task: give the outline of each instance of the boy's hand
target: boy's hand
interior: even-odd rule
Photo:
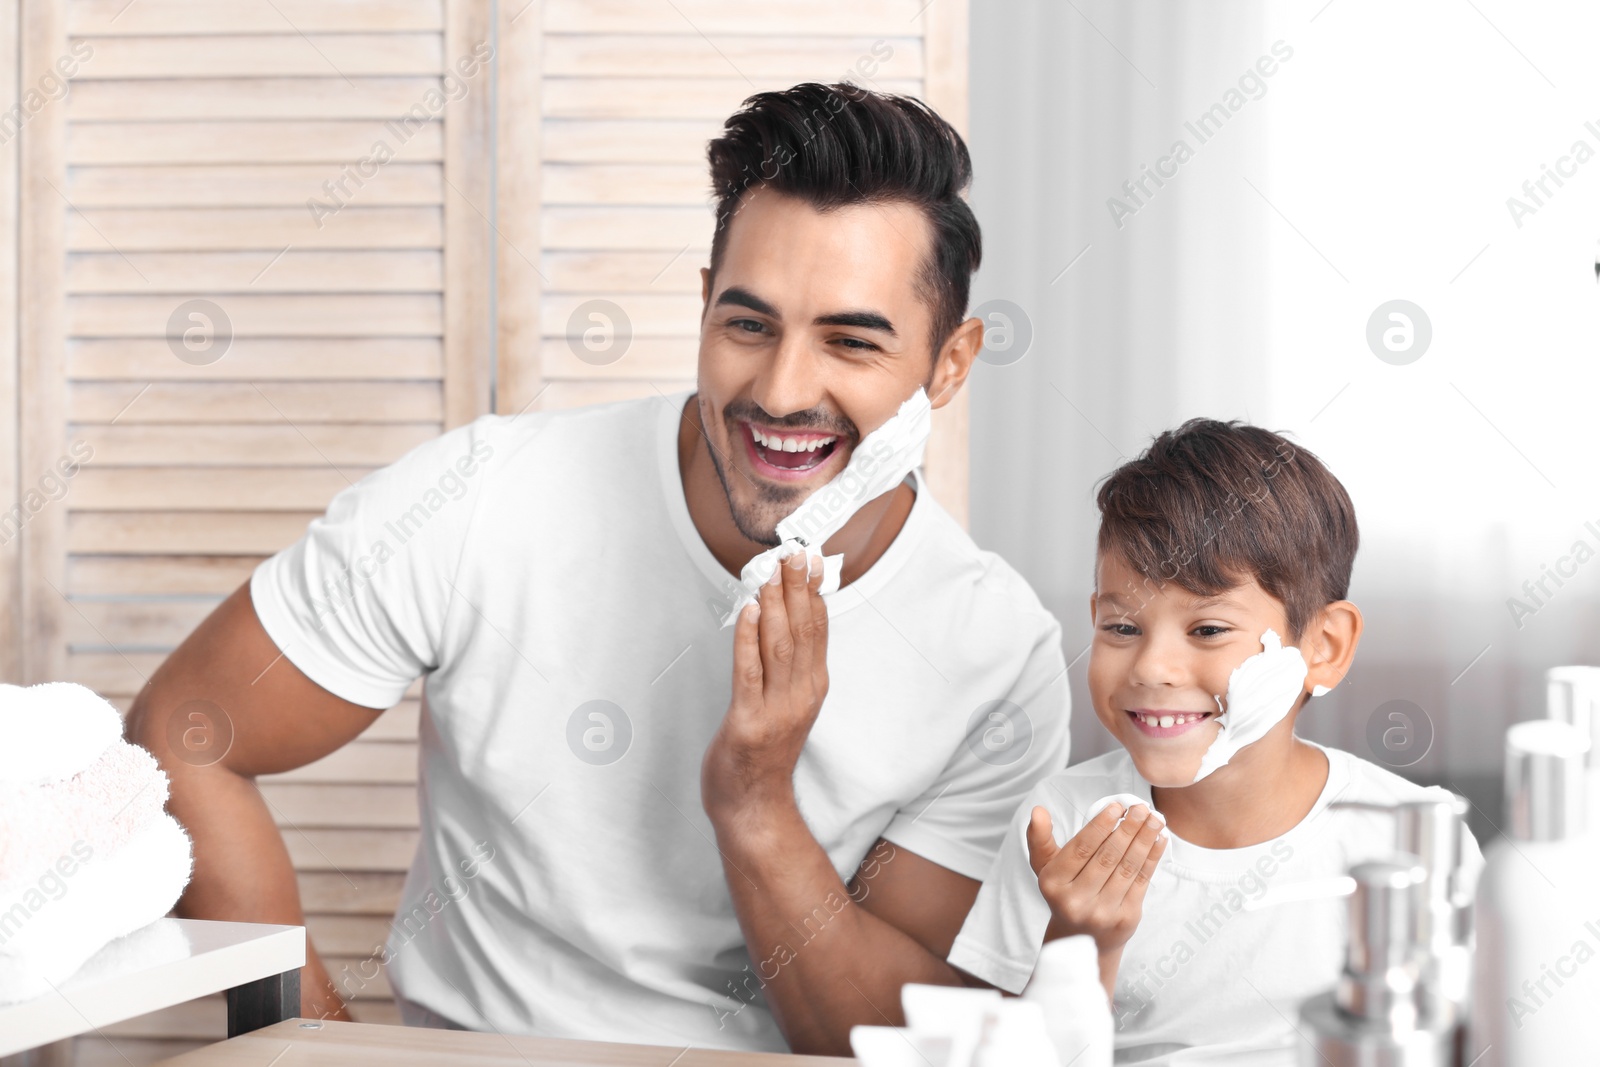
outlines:
[[[733,638],[732,696],[727,713],[702,760],[702,801],[709,815],[733,818],[758,816],[768,803],[792,800],[793,771],[828,690],[827,658],[828,628],[827,608],[820,593],[823,576],[820,560],[810,574],[806,555],[799,554],[779,563],[777,582],[763,586],[758,597],[759,612],[749,605],[738,617]]]
[[[1050,814],[1044,807],[1034,807],[1027,833],[1030,862],[1052,915],[1044,940],[1085,933],[1094,937],[1100,958],[1102,983],[1111,997],[1122,949],[1141,919],[1143,898],[1167,842],[1161,834],[1165,821],[1142,804],[1132,808],[1118,825],[1124,810],[1120,804],[1109,805],[1062,846],[1055,845]]]

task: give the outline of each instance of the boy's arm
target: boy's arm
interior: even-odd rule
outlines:
[[[1030,863],[1039,879],[1040,892],[1050,906],[1051,916],[1044,941],[1083,933],[1094,937],[1099,957],[1100,977],[1108,997],[1114,999],[1116,978],[1124,946],[1137,927],[1146,890],[1167,843],[1162,817],[1140,804],[1124,814],[1120,804],[1110,804],[1061,847],[1055,844],[1049,811],[1042,807],[1034,807],[1027,832]]]

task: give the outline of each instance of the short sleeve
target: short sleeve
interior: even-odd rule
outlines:
[[[1063,830],[1056,793],[1043,782],[1016,808],[997,856],[948,955],[948,963],[1007,992],[1020,993],[1030,979],[1043,944],[1050,917],[1049,906],[1041,892],[1029,858],[1026,834],[1034,805],[1042,805],[1052,812],[1053,829],[1060,844]]]
[[[1070,746],[1070,692],[1057,620],[1045,613],[1048,624],[1042,627],[1007,697],[978,710],[972,728],[944,770],[923,794],[898,812],[882,834],[885,839],[942,866],[973,879],[982,879],[993,861],[1007,823],[1020,802],[1038,782],[1067,765]]]
[[[439,665],[441,635],[472,516],[493,466],[495,447],[490,435],[491,415],[420,445],[389,466],[373,472],[338,493],[297,542],[261,563],[252,574],[250,588],[255,613],[280,652],[312,681],[335,695],[365,707],[386,708],[396,704],[415,678]]]

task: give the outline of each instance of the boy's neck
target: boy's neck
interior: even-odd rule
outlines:
[[[1283,835],[1300,823],[1311,811],[1327,783],[1330,765],[1323,751],[1293,736],[1291,717],[1264,738],[1237,754],[1228,764],[1194,785],[1178,788],[1152,787],[1152,799],[1172,834],[1184,841],[1208,849],[1232,849],[1262,844]]]

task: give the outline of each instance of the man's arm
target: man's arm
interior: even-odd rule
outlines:
[[[255,775],[282,772],[312,762],[343,746],[369,726],[380,712],[336,697],[310,680],[285,657],[265,631],[253,608],[248,581],[212,612],[154,674],[135,700],[125,724],[128,738],[153,753],[172,783],[168,811],[189,831],[194,843],[194,874],[176,909],[184,917],[304,925],[294,869],[271,813],[254,782]],[[307,964],[302,972],[301,1015],[349,1019],[313,946],[307,941]],[[220,755],[183,749],[184,730],[192,728],[224,734],[231,726],[232,744]],[[188,701],[207,700],[226,720],[220,724],[197,721],[169,730],[171,719]]]
[[[798,811],[793,791],[793,769],[826,693],[827,613],[819,594],[821,572],[809,579],[803,566],[781,566],[781,584],[762,587],[758,614],[748,607],[735,628],[734,692],[729,712],[706,754],[702,772],[702,796],[715,831],[735,909],[756,971],[776,1020],[795,1053],[848,1055],[851,1025],[903,1025],[899,991],[906,982],[952,985],[977,982],[951,967],[944,959],[977,893],[979,883],[880,839],[847,888]]]

